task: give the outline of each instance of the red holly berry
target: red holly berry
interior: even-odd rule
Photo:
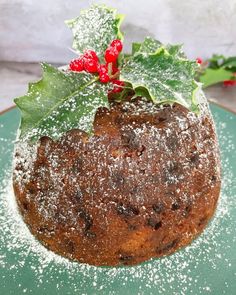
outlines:
[[[119,80],[113,80],[112,83],[114,84],[114,88],[112,89],[112,93],[118,93],[122,91],[125,84],[125,83]]]
[[[110,77],[109,77],[108,73],[101,73],[103,74],[99,74],[99,76],[100,82],[104,83],[108,83],[110,81]]]
[[[110,47],[112,47],[117,48],[115,49],[119,52],[121,52],[123,48],[123,44],[122,44],[121,40],[116,39],[112,41],[110,45]]]
[[[115,62],[117,60],[119,53],[117,49],[113,47],[108,47],[105,52],[105,59],[107,63]]]
[[[108,70],[107,65],[101,64],[103,65],[100,65],[98,70],[99,74],[99,78],[102,83],[108,83],[110,80],[110,78],[108,74]]]
[[[223,82],[224,86],[236,86],[236,80],[226,80]]]
[[[78,59],[72,60],[69,65],[69,69],[72,71],[77,71],[79,72],[84,70],[84,61],[82,57],[81,57]]]
[[[197,59],[196,57],[196,61],[198,64],[202,64],[203,62],[202,58],[198,57]]]
[[[84,54],[83,56],[84,64],[84,68],[87,72],[91,73],[95,73],[98,72],[98,64],[99,60],[97,55],[95,51],[91,50],[87,50]]]
[[[106,64],[100,64],[98,70],[99,74],[106,73],[108,73],[108,65]]]
[[[92,73],[94,73],[98,72],[98,62],[93,59],[85,58],[84,59],[84,68],[87,72]]]
[[[97,55],[95,51],[91,50],[87,50],[84,54],[83,57],[87,59],[92,59],[97,62],[99,62],[98,56]]]

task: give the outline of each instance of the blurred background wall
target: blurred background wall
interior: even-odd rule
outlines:
[[[45,61],[57,65],[66,64],[76,55],[69,50],[72,43],[72,32],[64,25],[64,20],[76,17],[82,8],[86,8],[93,3],[104,3],[109,6],[117,8],[119,12],[126,15],[122,28],[125,33],[125,51],[129,50],[132,41],[142,41],[146,35],[153,36],[165,43],[184,43],[184,49],[188,56],[193,59],[197,57],[208,58],[214,53],[223,54],[227,56],[236,55],[236,0],[115,0],[36,0],[0,0],[0,112],[14,104],[13,98],[25,94],[28,86],[28,82],[38,80],[41,76],[41,69],[38,62]],[[206,90],[207,97],[231,109],[236,111],[236,87],[222,87],[221,83]]]
[[[78,15],[81,8],[85,8],[92,3],[104,3],[116,8],[127,16],[123,24],[123,30],[126,34],[126,51],[128,50],[132,41],[137,41],[142,40],[146,35],[153,36],[165,43],[184,43],[184,47],[186,52],[189,57],[194,58],[198,56],[204,57],[208,57],[213,53],[222,53],[226,55],[235,55],[236,51],[236,0],[186,0],[182,1],[172,0],[124,0],[118,1],[112,0],[108,1],[70,0],[0,0],[0,60],[15,61],[25,61],[30,62],[45,61],[57,63],[67,63],[74,54],[68,49],[71,44],[72,36],[70,30],[64,25],[64,20],[72,18]]]

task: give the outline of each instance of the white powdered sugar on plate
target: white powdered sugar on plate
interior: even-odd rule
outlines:
[[[232,267],[232,263],[227,255],[228,251],[236,242],[236,237],[233,231],[236,225],[231,213],[236,201],[229,187],[235,185],[230,160],[222,154],[222,168],[223,172],[222,191],[215,216],[203,234],[188,247],[170,256],[159,259],[154,259],[141,265],[130,267],[97,267],[70,261],[55,254],[44,247],[33,237],[18,212],[12,185],[10,168],[5,173],[5,178],[1,180],[0,201],[0,267],[2,276],[1,285],[3,285],[7,277],[18,283],[19,293],[36,294],[35,289],[39,290],[43,294],[51,288],[57,288],[53,294],[174,294],[205,294],[212,293],[212,282],[202,275],[201,270],[205,267],[209,273],[217,275],[222,265],[236,272]],[[228,133],[226,123],[219,123],[218,128],[219,141],[227,146],[228,151],[235,152],[235,147]],[[23,276],[25,272],[29,273],[34,282],[31,289],[25,286]],[[225,277],[225,284],[223,293],[227,294],[228,279]],[[224,227],[225,221],[233,226]],[[236,281],[236,273],[234,275]]]

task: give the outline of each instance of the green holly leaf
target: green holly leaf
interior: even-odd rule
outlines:
[[[217,69],[220,68],[226,59],[223,55],[213,54],[213,56],[208,60],[209,64],[208,67],[213,69]]]
[[[141,44],[142,43],[135,42],[133,43],[132,44],[132,55],[133,55],[140,50]]]
[[[182,44],[178,44],[174,45],[168,44],[166,47],[166,48],[170,55],[177,57],[175,58],[180,58],[187,59],[187,58],[184,52],[183,51],[182,46],[183,48]]]
[[[232,56],[234,57],[230,57],[226,59],[225,58],[224,64],[223,62],[222,67],[227,69],[233,72],[235,72],[236,70],[236,56]]]
[[[66,21],[66,22],[70,29],[71,27],[74,38],[72,47],[80,54],[89,49],[94,50],[102,60],[105,50],[114,39],[123,39],[123,36],[120,30],[120,26],[124,16],[120,14],[116,14],[116,10],[107,7],[103,5],[92,5],[89,9],[81,11],[80,16],[74,19]]]
[[[215,69],[207,68],[204,72],[200,77],[199,79],[202,84],[203,82],[203,87],[205,88],[210,86],[224,81],[233,79],[232,72],[222,68]]]
[[[43,76],[41,80],[35,83],[29,85],[28,93],[24,96],[15,99],[15,102],[21,111],[22,116],[20,129],[21,131],[20,137],[23,138],[36,140],[45,135],[57,140],[64,132],[74,128],[78,128],[87,132],[92,133],[94,117],[96,112],[99,107],[108,107],[107,89],[110,86],[99,83],[97,77],[85,72],[80,73],[72,72],[64,72],[47,64],[42,64]]]
[[[132,55],[133,55],[138,52],[147,53],[151,54],[156,52],[160,47],[164,48],[168,51],[170,55],[175,56],[179,58],[186,58],[186,57],[182,49],[182,45],[180,44],[172,45],[170,44],[164,45],[159,41],[151,37],[146,37],[143,43],[133,43],[132,46]]]
[[[140,45],[139,52],[148,53],[155,53],[161,46],[162,48],[162,44],[161,42],[150,37],[146,37],[143,43]]]
[[[198,110],[196,98],[196,91],[199,87],[194,78],[197,66],[195,61],[190,61],[184,58],[183,57],[179,47],[174,48],[170,47],[164,48],[158,41],[154,42],[150,38],[145,40],[143,44],[140,46],[140,50],[133,55],[122,67],[120,79],[131,84],[136,93],[145,93],[144,88],[154,103],[172,103],[176,102],[181,104],[192,111],[196,111]],[[154,52],[155,45],[158,49]],[[172,51],[171,55],[168,50]]]

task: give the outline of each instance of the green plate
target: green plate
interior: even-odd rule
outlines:
[[[69,261],[47,250],[33,238],[18,214],[11,185],[11,167],[13,146],[19,121],[19,112],[15,109],[0,115],[0,254],[0,294],[4,295],[15,294],[63,294],[166,294],[211,294],[218,295],[227,294],[231,295],[236,294],[236,152],[236,115],[229,112],[215,105],[211,105],[212,112],[215,120],[220,144],[222,163],[222,189],[221,196],[215,216],[202,235],[189,246],[170,256],[159,259],[155,259],[134,267],[94,267]]]

